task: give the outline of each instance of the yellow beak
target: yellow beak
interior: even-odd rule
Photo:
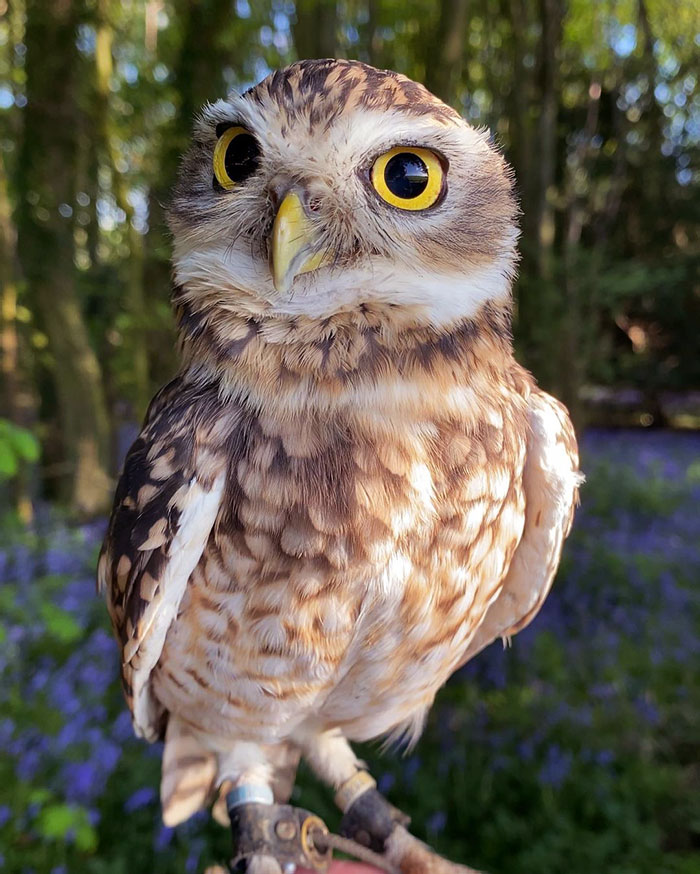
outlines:
[[[328,261],[326,255],[318,249],[313,227],[307,216],[299,196],[294,192],[288,192],[280,205],[272,228],[270,256],[273,282],[277,291],[286,293],[296,276],[316,269]]]

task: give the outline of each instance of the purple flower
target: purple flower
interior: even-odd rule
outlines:
[[[166,849],[172,841],[174,834],[174,829],[161,824],[154,837],[153,845],[156,852],[160,852]]]
[[[377,781],[377,785],[380,792],[385,793],[391,790],[391,789],[395,783],[395,776],[391,773],[388,772],[381,775]]]
[[[121,743],[132,740],[134,735],[130,713],[127,709],[123,709],[114,721],[112,728],[112,734],[113,738],[116,742]]]
[[[403,771],[406,782],[410,785],[414,781],[421,766],[421,759],[415,755],[407,759],[404,766]]]
[[[44,555],[44,572],[53,575],[64,575],[77,573],[81,570],[82,564],[82,556],[73,552],[67,551],[57,548],[49,548]]]
[[[96,764],[90,761],[75,763],[68,762],[63,769],[63,777],[66,787],[66,796],[69,801],[84,802],[90,800],[102,787],[101,775]]]
[[[636,698],[635,704],[637,711],[644,720],[651,726],[655,726],[659,724],[661,719],[658,709],[648,696]]]
[[[19,758],[16,765],[16,773],[22,780],[31,781],[38,771],[40,766],[40,755],[36,749],[30,749],[23,753]]]
[[[195,838],[190,841],[190,850],[185,863],[185,871],[189,874],[195,874],[198,868],[200,858],[204,848],[204,841],[200,838]]]
[[[130,813],[146,806],[154,802],[158,796],[152,787],[143,787],[136,790],[127,800],[124,805],[125,812]]]
[[[431,815],[426,822],[426,830],[434,834],[440,834],[444,829],[447,822],[447,817],[445,811],[438,810]]]
[[[570,752],[564,751],[556,744],[552,744],[547,751],[544,764],[539,772],[539,779],[542,784],[550,786],[554,788],[559,788],[564,782],[570,771],[573,757]]]

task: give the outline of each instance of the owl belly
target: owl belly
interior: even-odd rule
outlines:
[[[301,560],[292,580],[287,576],[240,586],[225,559],[226,551],[211,545],[191,578],[177,621],[172,625],[152,681],[157,698],[217,748],[226,749],[233,738],[272,742],[291,737],[308,723],[323,728],[339,726],[351,740],[364,740],[395,731],[417,733],[435,694],[455,668],[500,586],[519,534],[497,524],[480,526],[480,533],[470,544],[471,557],[465,561],[464,549],[446,549],[443,525],[427,539],[417,536],[411,549],[395,543],[393,553],[381,568],[346,571],[344,585],[323,585],[317,565]],[[305,579],[305,593],[300,592],[298,582]]]
[[[310,431],[304,422],[296,434],[271,435],[272,424],[251,430],[244,457],[233,467],[235,486],[188,586],[152,677],[156,698],[215,745],[225,748],[232,738],[270,742],[289,737],[311,723],[320,728],[340,726],[352,740],[374,737],[419,722],[437,691],[454,669],[499,588],[523,529],[522,466],[525,440],[516,432],[502,427],[482,428],[478,441],[462,426],[450,423],[404,433],[382,442],[338,437],[350,429]]]
[[[317,707],[334,683],[338,667],[349,648],[353,634],[353,606],[334,592],[320,591],[305,600],[297,597],[286,577],[252,585],[238,584],[217,550],[203,558],[191,578],[178,618],[169,630],[161,658],[153,676],[154,693],[169,711],[178,713],[189,725],[225,749],[231,738],[272,742],[285,738]]]

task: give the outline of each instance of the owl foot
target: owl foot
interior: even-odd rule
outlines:
[[[293,874],[297,865],[324,873],[330,864],[332,852],[330,847],[319,848],[314,841],[314,837],[329,832],[322,820],[308,811],[288,805],[235,800],[233,806],[229,803],[229,807],[234,853],[230,866],[231,874]],[[235,796],[233,791],[228,798]]]
[[[377,790],[375,781],[366,771],[360,770],[342,786],[336,795],[336,803],[344,812],[340,827],[340,834],[378,853],[384,853],[387,840],[398,824],[405,826],[409,824],[410,818],[388,802]]]
[[[446,860],[408,832],[406,827],[410,821],[409,817],[389,803],[376,789],[376,783],[367,772],[360,771],[342,786],[335,799],[344,812],[340,828],[341,834],[379,854],[385,863],[382,867],[404,874],[480,874],[474,869]]]
[[[230,870],[233,874],[282,874],[282,867],[275,857],[264,855],[253,855],[238,860],[235,864],[231,865]]]

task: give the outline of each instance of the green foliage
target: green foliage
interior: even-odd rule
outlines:
[[[0,481],[9,479],[16,475],[22,462],[36,462],[39,457],[39,444],[35,436],[28,430],[17,426],[5,419],[0,418]]]
[[[78,851],[87,852],[94,851],[97,846],[97,835],[95,830],[89,823],[87,812],[78,806],[58,803],[43,806],[36,822],[36,827],[40,836],[50,842],[55,841],[65,842],[68,835],[72,832],[72,839]]]

